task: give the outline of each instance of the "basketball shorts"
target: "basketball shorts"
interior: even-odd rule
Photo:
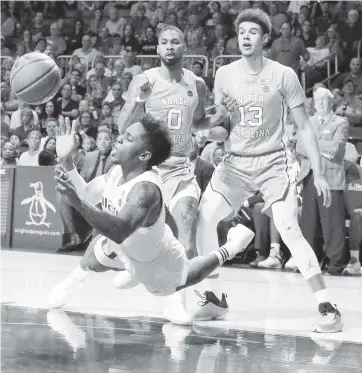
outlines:
[[[263,211],[267,212],[273,203],[285,199],[290,189],[295,187],[295,182],[292,177],[292,166],[291,155],[287,152],[282,150],[259,156],[240,156],[228,153],[216,169],[210,182],[210,187],[215,191],[222,194],[233,210],[239,209],[243,202],[259,190],[262,193],[265,203]]]
[[[167,161],[158,166],[159,171],[163,182],[163,192],[165,203],[171,212],[173,208],[180,199],[184,197],[191,197],[199,200],[201,195],[201,191],[196,180],[194,173],[194,166],[187,157],[181,157],[171,156]]]
[[[184,248],[174,236],[170,228],[165,224],[164,239],[159,245],[159,255],[153,262],[147,263],[143,263],[132,259],[123,252],[121,244],[115,254],[108,244],[108,239],[101,235],[94,247],[94,253],[98,261],[103,265],[111,269],[127,270],[132,276],[140,281],[149,292],[157,296],[166,296],[174,293],[178,287],[185,285],[189,271],[189,261],[186,256]]]

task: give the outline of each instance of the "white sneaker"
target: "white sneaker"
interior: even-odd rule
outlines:
[[[254,237],[255,236],[254,232],[249,229],[245,226],[241,224],[239,224],[234,227],[230,228],[227,237],[227,242],[224,246],[227,250],[229,254],[228,259],[232,259],[239,253],[245,250]]]
[[[137,278],[136,278],[130,274],[131,273],[126,270],[122,271],[121,271],[114,277],[113,282],[114,287],[118,288],[119,289],[128,289],[132,288],[136,286],[140,283]]]
[[[293,271],[294,271],[298,269],[295,261],[293,257],[290,257],[289,261],[285,264],[285,269],[287,269]]]
[[[344,270],[343,269],[342,275],[347,276],[360,276],[361,274],[361,265],[359,261],[355,258],[353,256]]]
[[[326,302],[319,305],[319,311],[322,317],[321,321],[316,324],[313,331],[317,333],[335,333],[343,331],[343,325],[341,315],[336,305],[333,306],[330,302]]]
[[[196,289],[195,292],[201,299],[198,303],[199,308],[198,309],[194,316],[194,320],[203,321],[216,320],[220,320],[224,319],[229,311],[228,304],[226,300],[227,295],[223,292],[221,300],[218,299],[212,291],[206,291],[202,296]]]
[[[188,312],[186,308],[185,301],[185,297],[184,290],[182,290],[172,295],[171,295],[168,303],[165,308],[163,312],[163,317],[167,320],[176,325],[182,325],[184,326],[192,324],[192,316]]]
[[[50,308],[59,308],[63,306],[72,294],[73,294],[80,288],[84,281],[77,279],[72,276],[68,276],[67,278],[53,288],[48,297],[48,301]]]
[[[282,260],[280,256],[276,254],[270,254],[268,258],[265,260],[258,263],[258,268],[269,269],[281,269],[282,267]]]

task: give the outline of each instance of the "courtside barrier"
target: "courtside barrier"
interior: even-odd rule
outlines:
[[[1,236],[1,248],[9,248],[11,239],[11,231],[13,206],[14,184],[15,168],[10,168],[0,167],[0,174],[1,194],[0,192],[1,202],[0,228]]]

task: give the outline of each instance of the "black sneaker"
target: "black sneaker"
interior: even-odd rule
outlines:
[[[201,299],[198,303],[198,309],[194,316],[194,320],[204,321],[213,320],[217,320],[224,319],[229,310],[228,304],[226,300],[227,296],[225,293],[222,293],[222,297],[220,301],[212,291],[205,291],[204,295],[200,294],[196,289],[195,292]]]

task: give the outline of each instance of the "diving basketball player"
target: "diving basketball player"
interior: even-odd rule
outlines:
[[[212,253],[188,260],[184,249],[174,236],[171,230],[165,222],[166,214],[162,182],[158,170],[153,168],[163,162],[171,155],[171,141],[168,130],[162,123],[147,113],[142,116],[139,122],[132,124],[118,138],[111,155],[114,166],[107,174],[96,178],[87,184],[77,172],[72,159],[76,144],[75,137],[75,120],[71,131],[69,118],[66,119],[66,128],[61,127],[61,135],[57,139],[57,153],[61,161],[62,169],[58,169],[56,179],[58,183],[57,189],[72,207],[76,209],[100,234],[90,244],[79,266],[74,269],[67,278],[53,289],[49,297],[50,305],[54,308],[62,307],[66,300],[91,272],[103,272],[111,269],[118,270],[125,270],[143,284],[148,291],[155,295],[169,295],[184,288],[195,284],[220,265],[246,247],[254,235],[252,231],[240,225],[231,232],[225,245]],[[94,206],[101,203],[102,211]]]
[[[291,163],[287,148],[287,139],[284,132],[288,107],[298,127],[298,133],[306,148],[312,164],[315,187],[325,206],[329,206],[331,195],[330,190],[322,173],[318,145],[304,106],[305,96],[296,74],[291,68],[263,57],[263,45],[267,42],[271,29],[271,23],[267,14],[260,10],[246,10],[239,14],[236,23],[239,46],[243,57],[237,61],[218,69],[215,79],[215,105],[223,104],[230,112],[230,121],[229,136],[218,138],[219,142],[225,140],[227,155],[215,171],[210,183],[201,200],[197,230],[197,245],[200,255],[204,255],[218,247],[216,229],[219,222],[227,216],[256,191],[261,190],[265,201],[265,211],[271,213],[275,224],[283,240],[288,247],[300,271],[315,295],[323,320],[314,328],[315,332],[337,332],[342,330],[341,314],[331,302],[331,296],[326,287],[316,256],[302,234],[297,221],[297,202],[295,186],[289,174]],[[227,312],[227,307],[220,307],[214,299],[221,296],[217,289],[219,278],[215,272],[211,278],[205,279],[206,289],[203,305],[195,315],[195,319],[208,320],[225,316]],[[213,134],[215,128],[203,133],[203,138]]]
[[[203,79],[196,77],[191,71],[182,68],[183,56],[186,47],[182,31],[172,26],[167,26],[159,33],[157,50],[161,61],[160,67],[150,69],[134,77],[128,91],[128,98],[120,114],[118,121],[119,133],[123,133],[128,124],[134,122],[144,110],[166,123],[171,133],[172,141],[171,157],[165,162],[158,166],[162,178],[165,200],[177,228],[177,238],[186,249],[186,254],[189,259],[196,255],[196,226],[197,214],[200,192],[189,157],[193,149],[192,132],[212,127],[222,123],[228,121],[227,112],[219,110],[213,117],[205,114],[205,106],[207,95],[207,88]],[[164,317],[173,323],[181,325],[188,325],[192,323],[192,318],[185,308],[185,292],[180,292],[169,298],[169,302],[164,311]],[[118,287],[129,287],[137,283],[137,279],[130,279],[126,271],[118,275]]]

